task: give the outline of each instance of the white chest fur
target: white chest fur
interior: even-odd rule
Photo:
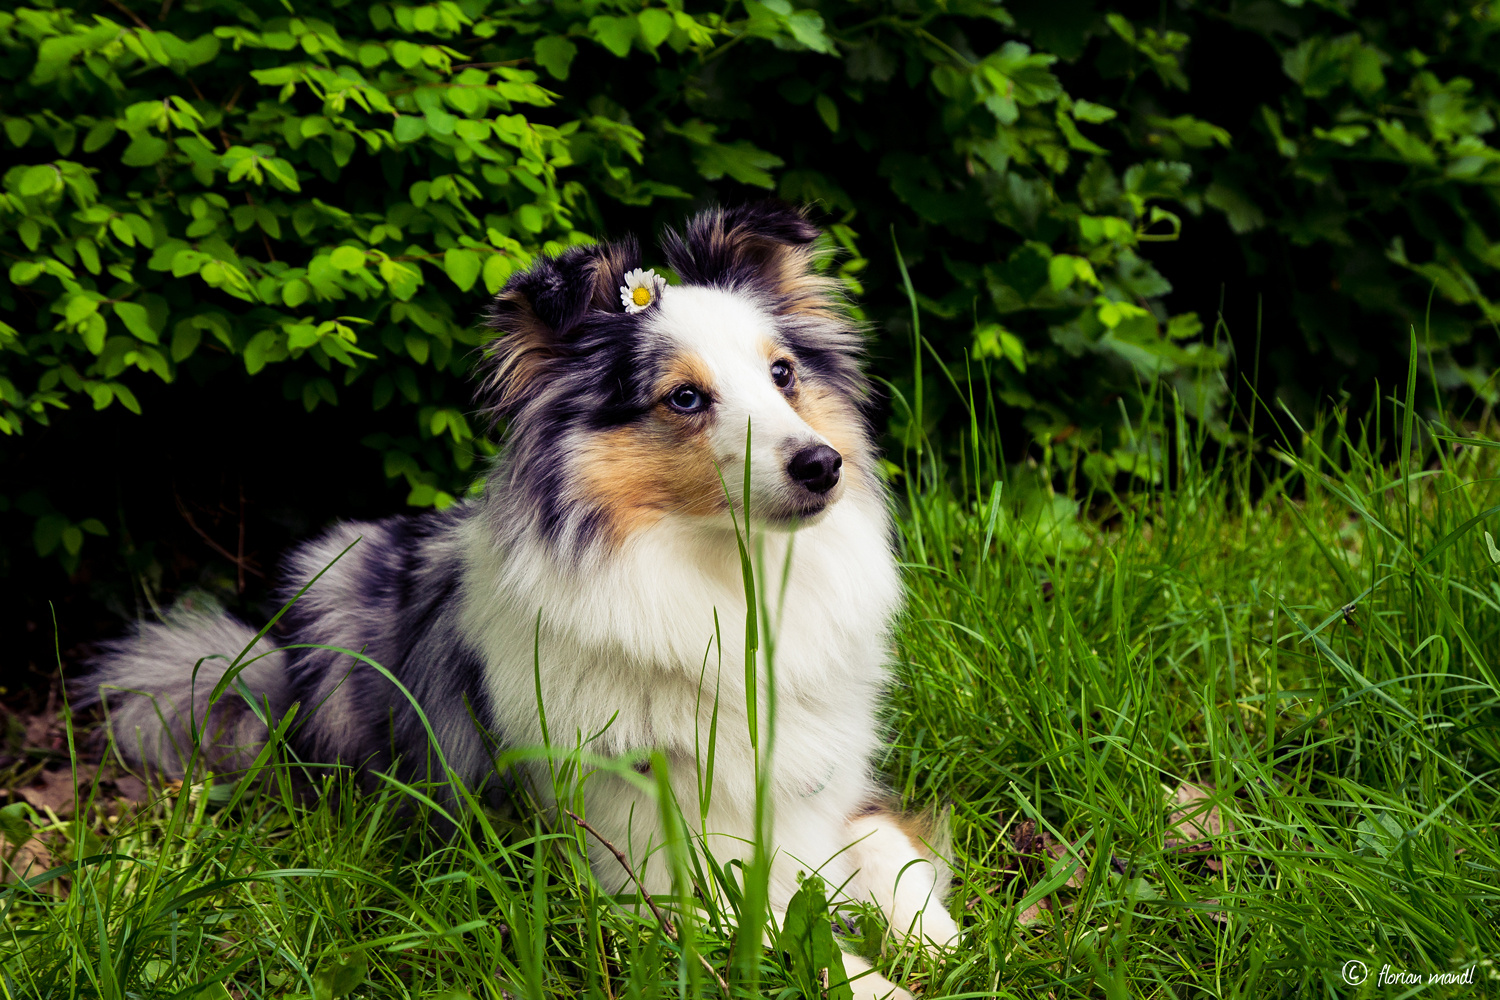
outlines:
[[[755,763],[749,740],[749,694],[744,663],[745,596],[735,535],[722,527],[668,518],[635,536],[610,558],[574,565],[557,560],[538,542],[523,541],[502,547],[480,517],[466,543],[464,628],[485,662],[487,686],[498,728],[513,746],[543,743],[536,693],[538,677],[552,745],[608,755],[660,749],[674,765],[673,785],[686,815],[697,808],[698,771],[718,709],[711,825],[736,836],[753,811]],[[757,666],[760,739],[775,731],[771,757],[775,797],[793,807],[801,799],[824,796],[832,809],[853,809],[870,790],[869,760],[879,742],[875,719],[887,674],[889,622],[899,603],[899,583],[880,499],[852,493],[816,524],[793,533],[766,531],[755,536],[761,602],[771,611]],[[624,806],[622,782],[596,782],[585,795],[591,815],[609,814]],[[774,725],[767,722],[767,660],[777,692]]]

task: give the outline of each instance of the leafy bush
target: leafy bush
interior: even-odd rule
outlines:
[[[1055,59],[1006,36],[1012,20],[1000,5],[977,0],[936,7],[826,3],[815,10],[753,0],[721,14],[621,2],[320,5],[299,8],[202,0],[147,8],[120,4],[22,8],[0,15],[0,75],[8,82],[3,123],[16,163],[5,172],[0,231],[11,285],[0,294],[0,432],[89,436],[93,411],[140,411],[144,383],[172,383],[165,403],[184,414],[209,413],[226,380],[249,381],[256,411],[344,404],[401,414],[365,437],[411,505],[448,504],[490,445],[473,433],[463,381],[484,300],[533,254],[609,229],[677,220],[694,202],[777,195],[819,205],[844,251],[838,270],[889,333],[881,352],[910,356],[892,268],[877,268],[879,288],[861,288],[865,256],[893,260],[892,228],[926,288],[941,265],[944,289],[922,303],[946,323],[934,346],[951,363],[969,353],[1006,403],[1024,409],[1033,436],[1098,451],[1103,472],[1130,466],[1143,438],[1122,432],[1121,389],[1221,363],[1222,355],[1194,342],[1195,317],[1168,318],[1158,302],[1169,286],[1137,252],[1142,243],[1176,236],[1179,219],[1160,204],[1183,189],[1187,168],[1155,159],[1114,170],[1089,133],[1115,112],[1069,96],[1051,69]],[[77,570],[87,534],[107,535],[107,511],[47,494],[49,448],[12,461],[4,501],[28,516],[36,552]],[[896,424],[908,437],[910,382],[897,378]]]
[[[1212,313],[1227,294],[1246,367],[1263,333],[1262,389],[1275,390],[1305,412],[1338,387],[1368,399],[1376,378],[1387,387],[1404,379],[1409,332],[1414,329],[1450,404],[1478,393],[1491,406],[1500,399],[1491,378],[1499,359],[1493,343],[1500,321],[1500,153],[1492,141],[1500,103],[1500,7],[1493,3],[1455,4],[1443,2],[1265,3],[1217,2],[1148,7],[1134,23],[1121,14],[1136,5],[1114,4],[1099,12],[1025,1],[1015,8],[1024,36],[1070,59],[1065,76],[1074,92],[1122,111],[1115,153],[1157,154],[1193,168],[1181,201],[1203,224],[1188,223],[1182,245],[1166,249],[1158,263],[1182,291],[1173,302]],[[1172,52],[1176,62],[1143,60],[1143,44]]]
[[[895,442],[917,441],[914,414],[958,452],[970,385],[1014,457],[1026,448],[1049,471],[1152,478],[1162,466],[1161,385],[1220,436],[1230,346],[1221,326],[1204,336],[1226,278],[1265,294],[1266,381],[1310,390],[1403,366],[1408,325],[1430,329],[1440,385],[1484,387],[1491,359],[1477,331],[1495,320],[1496,151],[1487,144],[1497,94],[1494,8],[1237,4],[1095,9],[1086,4],[747,0],[722,7],[656,0],[590,0],[284,5],[112,1],[0,12],[1,119],[12,151],[0,201],[0,243],[11,283],[0,289],[1,520],[32,544],[0,550],[0,575],[26,574],[39,554],[91,579],[171,570],[188,583],[208,553],[153,555],[125,527],[143,516],[134,494],[64,487],[72,445],[148,434],[185,469],[201,459],[203,435],[255,416],[271,439],[325,439],[312,477],[290,460],[293,489],[252,483],[252,501],[298,508],[303,527],[349,507],[329,498],[329,482],[354,482],[372,507],[450,503],[492,447],[472,426],[465,378],[486,296],[535,253],[608,232],[654,230],[704,203],[774,195],[812,204],[841,251],[833,264],[870,319]],[[898,245],[921,306],[908,309]],[[1236,321],[1242,357],[1260,332]],[[928,343],[910,372],[918,318]],[[218,506],[235,507],[225,474]]]

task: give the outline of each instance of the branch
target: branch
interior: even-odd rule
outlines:
[[[217,542],[200,527],[196,523],[186,506],[174,490],[174,496],[180,513],[191,528],[216,552],[238,567],[241,572],[241,582],[243,578],[243,572],[247,571],[264,580],[265,573],[253,565],[242,555],[238,557],[226,549]]]
[[[142,30],[150,31],[149,26],[136,14],[127,7],[119,0],[108,0],[109,3],[128,16]]]
[[[669,938],[675,943],[680,943],[676,929],[668,918],[662,913],[636,874],[623,852],[603,836],[586,821],[570,809],[564,808],[565,812],[578,826],[592,835],[613,854],[635,884],[645,902]],[[715,979],[726,996],[730,996],[730,988],[727,982],[707,960],[703,955],[698,953],[697,957],[702,965]]]

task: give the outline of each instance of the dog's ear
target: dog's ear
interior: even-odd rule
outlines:
[[[819,256],[814,244],[820,232],[800,210],[773,201],[705,211],[691,219],[682,235],[669,231],[662,242],[669,266],[687,283],[733,288],[749,286],[767,295],[777,313],[834,311],[838,302],[837,285],[814,269]]]
[[[514,275],[495,299],[487,317],[487,325],[499,334],[486,348],[479,394],[484,407],[496,418],[507,416],[539,378],[543,378],[554,360],[566,354],[574,331],[590,312],[623,312],[620,294],[626,272],[639,266],[639,248],[633,236],[618,241],[571,248],[556,256],[539,258],[525,271]]]

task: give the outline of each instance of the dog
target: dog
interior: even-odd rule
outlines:
[[[569,741],[605,758],[666,760],[666,780],[685,817],[703,817],[695,835],[720,863],[754,857],[758,765],[769,768],[772,846],[768,900],[779,922],[804,872],[818,872],[842,903],[875,903],[896,933],[931,947],[956,943],[959,930],[944,906],[946,870],[886,802],[873,763],[880,750],[891,624],[902,600],[887,501],[867,420],[861,337],[834,282],[818,270],[817,228],[797,209],[771,204],[706,210],[661,242],[675,285],[642,268],[635,239],[569,248],[516,274],[495,299],[488,321],[497,334],[480,363],[480,405],[508,431],[482,494],[445,510],[335,526],[286,557],[278,644],[230,616],[180,611],[105,646],[79,687],[84,704],[108,699],[115,744],[139,765],[180,775],[190,751],[218,771],[247,767],[277,719],[298,708],[287,740],[300,759],[415,776],[429,760],[430,735],[409,699],[366,661],[325,647],[361,652],[398,679],[423,711],[447,765],[474,791],[496,783],[492,749]],[[607,890],[671,891],[669,865],[651,857],[667,838],[650,792],[620,769],[599,768],[578,784],[588,825],[634,860],[632,874],[591,837],[590,864]],[[740,549],[746,531],[753,535],[775,663],[760,663],[751,692],[739,643],[713,637],[744,635],[747,607]],[[858,997],[910,997],[857,956],[843,956]],[[751,745],[752,705],[765,733],[769,668],[774,667],[774,747]],[[525,764],[527,778],[548,808],[558,805],[547,763]],[[243,649],[236,688],[210,706],[208,695]],[[711,793],[701,800],[702,750],[716,731]]]

